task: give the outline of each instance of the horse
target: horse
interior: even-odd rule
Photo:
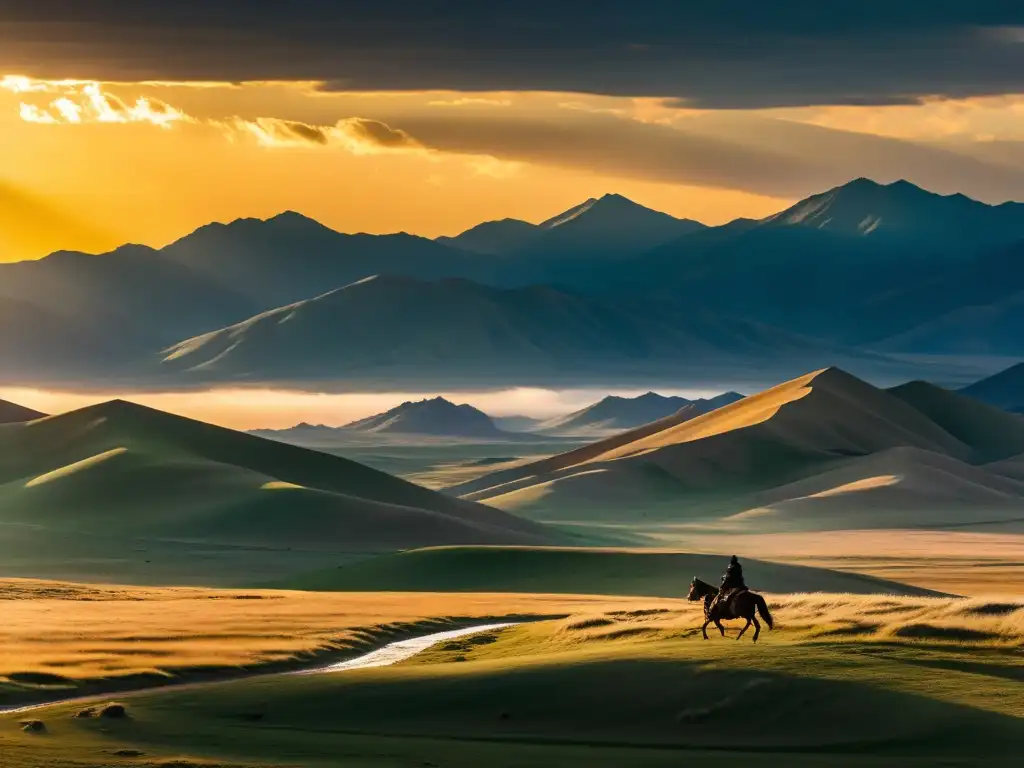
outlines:
[[[753,622],[755,628],[753,642],[757,641],[761,627],[756,617],[757,612],[767,624],[769,629],[773,629],[773,620],[763,596],[745,589],[734,593],[711,607],[720,590],[711,585],[694,577],[687,598],[690,602],[703,600],[705,621],[701,629],[704,640],[708,640],[707,627],[713,621],[724,638],[725,632],[720,620],[746,619],[746,624],[740,631],[736,639],[740,639]]]

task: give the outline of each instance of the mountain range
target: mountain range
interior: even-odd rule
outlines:
[[[652,392],[632,398],[610,395],[587,407],[563,416],[542,422],[534,427],[533,431],[559,435],[575,435],[605,432],[619,432],[641,426],[674,415],[685,409],[686,414],[692,418],[743,398],[738,393],[730,392],[708,399],[689,400],[685,398],[673,396],[663,396]]]
[[[833,367],[808,374],[692,419],[679,414],[547,459],[502,470],[447,490],[451,495],[482,502],[538,520],[578,520],[614,524],[671,522],[700,530],[759,532],[883,528],[919,528],[991,531],[1024,530],[1024,419],[966,396],[918,381],[885,391]]]
[[[679,313],[669,307],[620,304],[546,286],[497,288],[459,278],[430,282],[408,277],[381,276],[368,278],[312,299],[265,312],[235,325],[178,343],[164,352],[163,369],[186,381],[320,381],[397,382],[414,380],[419,384],[543,384],[560,380],[597,382],[603,378],[680,375],[696,360],[739,366],[753,359],[771,365],[777,360],[829,360],[842,353],[798,336],[750,322],[701,314]]]
[[[468,404],[456,404],[440,396],[417,401],[407,401],[384,412],[334,428],[323,425],[299,424],[287,429],[271,430],[267,429],[253,430],[252,434],[306,445],[342,443],[361,436],[396,437],[405,440],[419,438],[456,438],[462,440],[515,440],[519,435],[499,429],[488,415]]]
[[[772,357],[779,372],[832,361],[902,359],[906,354],[1024,356],[1024,342],[1015,331],[1024,317],[1024,204],[987,205],[960,195],[936,195],[904,181],[885,185],[861,178],[809,198],[761,221],[742,219],[715,228],[653,211],[614,194],[588,200],[539,224],[510,220],[484,223],[452,238],[338,233],[297,213],[208,225],[159,250],[131,244],[102,255],[59,252],[38,261],[0,265],[0,370],[5,381],[121,380],[173,383],[219,380],[346,379],[380,375],[389,383],[408,382],[413,368],[456,381],[488,380],[522,371],[522,383],[582,382],[597,374],[617,383],[629,369],[641,377],[750,356]],[[470,344],[461,356],[447,339],[452,332]],[[280,322],[285,319],[305,329],[301,340]],[[497,339],[511,348],[506,359],[498,354]]]

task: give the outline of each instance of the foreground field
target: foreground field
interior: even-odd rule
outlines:
[[[297,677],[277,676],[137,694],[122,699],[130,716],[122,720],[72,717],[83,705],[60,705],[33,712],[48,730],[45,735],[20,732],[20,714],[0,719],[0,749],[10,766],[160,765],[191,766],[509,766],[670,766],[705,758],[726,758],[757,766],[981,765],[1024,748],[1024,602],[796,594],[769,600],[779,626],[756,645],[718,638],[704,643],[696,634],[697,606],[670,600],[625,607],[593,603],[569,618],[533,623],[450,642],[396,667]]]
[[[596,607],[636,605],[636,600],[580,596],[466,594],[454,595],[344,594],[196,589],[106,587],[30,580],[0,580],[0,705],[45,700],[93,692],[237,675],[250,671],[292,667],[357,652],[408,634],[423,634],[463,623],[484,623],[488,617],[534,617],[566,615]]]

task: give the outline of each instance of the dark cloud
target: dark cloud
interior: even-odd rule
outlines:
[[[342,122],[352,134],[361,139],[385,148],[396,148],[417,146],[417,142],[405,131],[393,129],[385,123],[363,118],[350,118]]]
[[[683,3],[678,0],[608,0],[496,3],[462,0],[393,0],[387,3],[331,2],[313,0],[228,2],[224,0],[132,1],[6,0],[0,3],[0,67],[39,76],[117,79],[321,79],[336,89],[373,90],[437,89],[574,91],[618,95],[663,97],[703,107],[735,108],[816,104],[891,104],[931,95],[964,96],[1024,92],[1024,2],[1012,1],[870,0],[842,3],[796,0]]]
[[[722,113],[679,120],[679,128],[615,117],[567,110],[568,114],[557,122],[505,115],[387,116],[388,123],[399,125],[425,146],[447,152],[489,155],[501,159],[588,170],[605,175],[736,190],[787,198],[802,197],[860,176],[868,176],[884,183],[903,178],[940,193],[963,192],[992,203],[1024,198],[1024,168],[951,148],[738,113]]]
[[[328,136],[325,130],[319,127],[295,121],[280,121],[281,128],[298,138],[315,144],[324,145],[328,144]]]

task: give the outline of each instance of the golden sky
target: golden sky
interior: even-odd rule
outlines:
[[[39,80],[0,74],[0,145],[7,148],[0,174],[0,261],[36,258],[60,248],[100,251],[128,241],[161,247],[207,222],[297,210],[343,232],[407,232],[428,236],[454,234],[484,220],[512,217],[538,222],[589,197],[615,191],[650,207],[715,225],[739,217],[765,217],[801,197],[864,175],[886,182],[901,177],[943,193],[960,191],[991,203],[1024,198],[1024,96],[927,101],[891,107],[806,107],[768,110],[697,110],[676,108],[660,100],[557,93],[325,92],[314,83],[111,83]]]

